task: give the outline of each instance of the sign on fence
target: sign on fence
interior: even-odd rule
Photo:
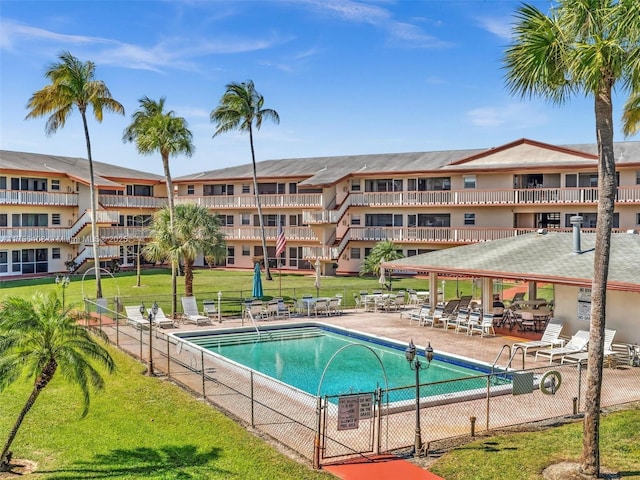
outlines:
[[[359,420],[372,418],[373,414],[373,398],[371,394],[357,395],[342,396],[338,398],[338,430],[346,430],[357,429],[359,426]]]

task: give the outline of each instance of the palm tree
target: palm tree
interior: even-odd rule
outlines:
[[[375,247],[371,250],[360,268],[360,275],[364,275],[370,273],[380,277],[382,272],[381,262],[384,262],[403,258],[401,251],[392,241],[382,241],[377,243]],[[391,289],[392,284],[391,275],[389,275],[389,289]]]
[[[88,413],[91,390],[101,390],[104,386],[104,379],[94,365],[96,362],[106,368],[110,374],[116,369],[114,362],[108,351],[91,336],[86,328],[79,325],[76,318],[65,311],[56,292],[52,292],[47,296],[38,293],[31,298],[9,297],[0,306],[0,392],[19,379],[34,379],[33,389],[8,436],[0,454],[0,471],[5,471],[9,469],[10,448],[26,415],[34,404],[39,395],[59,371],[64,379],[78,385],[83,395],[83,417]],[[100,332],[99,335],[106,341],[106,336]]]
[[[252,158],[254,190],[261,232],[262,245],[265,267],[265,275],[267,280],[272,280],[269,266],[263,217],[258,189],[256,165],[253,137],[253,127],[254,121],[256,130],[260,130],[263,119],[270,119],[279,125],[279,115],[275,110],[263,108],[264,102],[264,97],[256,91],[252,80],[245,83],[231,83],[226,86],[226,91],[221,98],[218,106],[210,114],[210,120],[218,125],[213,137],[215,138],[219,134],[234,130],[248,131]]]
[[[628,99],[625,104],[623,116],[623,132],[625,136],[631,136],[637,134],[640,130],[640,92],[634,92]]]
[[[102,290],[100,276],[97,219],[97,200],[91,146],[86,114],[89,107],[93,110],[94,117],[98,122],[102,122],[104,110],[124,115],[124,108],[120,103],[113,99],[110,92],[103,81],[95,80],[95,66],[92,61],[82,62],[68,52],[64,52],[59,55],[60,62],[52,64],[44,74],[52,82],[32,95],[27,106],[30,110],[26,118],[35,118],[51,114],[46,122],[46,134],[51,135],[64,126],[75,106],[80,111],[84,129],[90,177],[90,197],[92,213],[91,225],[92,231],[92,246],[94,255],[96,286],[96,298],[102,298]]]
[[[599,432],[605,320],[606,294],[610,252],[610,241],[616,191],[616,179],[613,138],[613,89],[639,91],[640,75],[640,2],[623,0],[559,0],[552,8],[548,16],[529,4],[518,7],[513,42],[505,52],[506,81],[512,92],[523,97],[541,96],[557,104],[563,104],[573,94],[578,93],[593,97],[594,102],[596,134],[599,158],[598,177],[598,203],[589,349],[582,456],[579,469],[585,475],[598,476],[600,472]]]
[[[123,141],[135,142],[138,152],[143,155],[150,155],[158,151],[161,155],[165,176],[169,208],[170,226],[173,226],[174,208],[173,187],[169,164],[170,155],[184,154],[191,157],[195,148],[192,142],[192,134],[188,127],[186,120],[182,117],[176,117],[173,111],[164,112],[166,98],[162,96],[158,102],[145,97],[139,99],[140,108],[132,116],[132,123],[124,130]],[[172,263],[172,309],[174,317],[177,309],[177,283],[176,278],[177,264]]]
[[[158,261],[168,259],[177,265],[180,261],[184,261],[185,283],[185,295],[190,297],[193,293],[193,266],[198,253],[218,260],[226,257],[226,246],[224,235],[220,229],[221,221],[217,215],[211,214],[206,207],[192,203],[178,204],[175,208],[175,222],[172,229],[170,225],[170,214],[168,206],[156,213],[151,229],[153,239],[144,248],[145,256],[152,260]]]

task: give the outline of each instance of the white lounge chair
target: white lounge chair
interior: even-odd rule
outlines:
[[[482,315],[482,318],[479,323],[470,324],[469,334],[472,335],[476,332],[480,333],[481,337],[491,335],[495,335],[494,325],[494,316],[493,312],[487,312]]]
[[[147,316],[140,312],[140,306],[125,306],[125,309],[127,317],[127,322],[131,325],[138,329],[149,329],[149,321]]]
[[[549,363],[553,362],[554,357],[563,357],[567,355],[585,351],[587,349],[589,338],[589,332],[584,330],[578,330],[571,338],[563,347],[558,347],[538,350],[535,357],[536,361],[539,356],[549,357]]]
[[[192,296],[187,297],[183,297],[181,298],[183,309],[183,323],[192,323],[197,326],[205,324],[211,323],[209,316],[204,316],[199,313],[197,305],[196,298]]]
[[[165,315],[162,309],[159,306],[155,316],[152,312],[152,308],[147,308],[147,314],[152,314],[153,316],[152,323],[155,326],[161,328],[168,328],[175,327],[176,325],[173,319],[171,319]]]
[[[556,346],[563,346],[565,341],[559,338],[563,325],[554,323],[548,323],[540,340],[535,340],[523,342],[517,342],[512,345],[513,350],[518,347],[523,349],[526,356],[528,349],[550,348]]]
[[[618,355],[619,352],[613,349],[613,341],[616,331],[611,329],[605,329],[604,348],[603,356],[606,362],[607,357]],[[566,355],[562,357],[561,363],[580,363],[588,360],[588,352],[585,351]]]

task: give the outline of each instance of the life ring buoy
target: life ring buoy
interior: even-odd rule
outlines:
[[[560,372],[556,371],[547,371],[542,377],[540,381],[540,390],[543,394],[548,395],[552,395],[556,393],[559,389],[562,383],[562,378]],[[547,387],[547,380],[551,384]]]

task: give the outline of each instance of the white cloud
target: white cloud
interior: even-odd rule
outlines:
[[[497,18],[484,17],[480,17],[476,19],[480,26],[480,27],[502,39],[508,40],[512,40],[512,19],[503,17]]]
[[[530,128],[546,124],[549,120],[547,115],[541,112],[527,104],[517,103],[515,104],[509,104],[502,107],[488,107],[478,108],[468,111],[466,114],[472,124],[479,127],[492,128],[506,126],[511,130],[516,129]]]

